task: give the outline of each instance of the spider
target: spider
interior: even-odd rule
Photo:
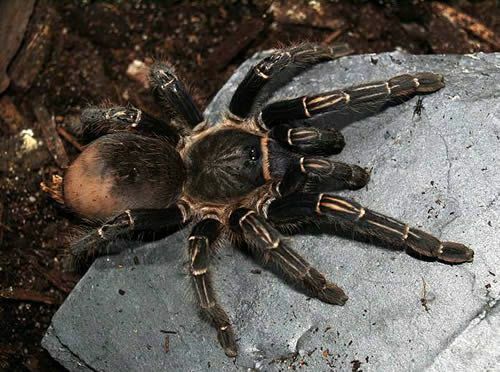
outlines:
[[[417,116],[420,117],[424,108],[423,103],[423,98],[421,97],[419,97],[415,106],[414,109],[412,119],[413,117],[414,119],[415,115],[419,115]]]
[[[97,225],[73,242],[70,248],[71,256],[78,258],[106,254],[109,243],[118,238],[142,231],[163,232],[193,224],[188,243],[189,271],[201,312],[216,328],[218,341],[228,357],[237,356],[237,345],[230,319],[218,302],[210,274],[210,259],[218,242],[225,239],[238,246],[245,244],[263,264],[270,264],[307,294],[329,304],[343,305],[348,298],[342,289],[330,281],[295,251],[280,231],[314,222],[330,222],[374,238],[390,247],[397,247],[417,256],[450,264],[472,262],[474,251],[459,243],[443,242],[430,234],[362,206],[358,202],[330,193],[340,189],[356,190],[366,186],[370,173],[361,167],[332,160],[329,156],[340,153],[345,144],[342,133],[335,129],[321,129],[311,119],[329,112],[345,112],[406,99],[416,94],[432,93],[444,87],[442,75],[429,72],[399,75],[386,81],[372,82],[337,90],[270,103],[259,109],[258,97],[269,84],[284,76],[289,78],[319,63],[344,56],[342,49],[306,43],[277,50],[252,67],[232,96],[227,115],[215,125],[209,125],[172,69],[166,63],[156,63],[150,67],[150,85],[156,102],[174,117],[170,120],[162,120],[134,107],[87,108],[81,115],[81,132],[97,136],[68,168],[62,181],[64,202],[74,213]]]

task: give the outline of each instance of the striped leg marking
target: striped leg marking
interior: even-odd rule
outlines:
[[[308,43],[304,43],[299,45],[276,51],[252,67],[238,86],[232,98],[229,106],[230,116],[238,122],[248,117],[256,98],[259,94],[264,86],[286,70],[293,73],[295,75],[305,70],[318,63],[334,59],[349,54],[350,50],[344,47],[327,47]]]
[[[373,82],[339,90],[323,93],[316,95],[299,97],[294,99],[275,102],[268,105],[263,109],[260,117],[265,126],[269,128],[278,124],[294,120],[307,119],[316,115],[334,111],[361,110],[367,107],[378,107],[395,99],[409,97],[415,94],[434,92],[444,87],[443,77],[438,74],[426,72],[412,74],[407,74],[394,77],[386,81]]]
[[[333,161],[326,158],[306,156],[301,158],[299,161],[303,173],[316,177],[322,182],[331,181],[327,183],[332,184],[332,188],[330,190],[341,188],[355,190],[362,188],[367,184],[370,178],[370,174],[364,169],[356,165],[352,165],[340,162]]]
[[[220,223],[213,219],[201,220],[194,228],[188,241],[189,245],[190,273],[192,277],[194,289],[202,312],[212,323],[217,330],[218,335],[218,339],[227,356],[232,357],[237,356],[237,347],[233,330],[228,315],[217,302],[209,271],[210,253],[210,246],[217,237],[220,229]]]
[[[335,195],[327,194],[296,193],[270,203],[268,211],[268,218],[274,223],[284,223],[306,218],[310,220],[322,216],[330,218],[347,226],[354,228],[364,235],[374,237],[391,247],[403,247],[407,250],[422,256],[436,259],[446,263],[455,264],[472,261],[474,252],[463,244],[451,242],[442,242],[435,237],[421,230],[410,227],[406,224],[395,219],[365,208],[358,203]]]
[[[381,214],[362,207],[357,203],[335,196],[323,194],[319,195],[316,210],[318,214],[332,214],[352,223],[361,232],[374,236],[389,244],[400,245],[411,251],[426,257],[435,258],[447,263],[460,263],[473,261],[473,251],[462,244],[450,242],[442,242],[438,239],[430,234],[418,229],[412,228],[406,224],[390,217]]]
[[[279,232],[275,229],[262,217],[258,215],[253,211],[242,208],[233,212],[231,219],[231,226],[238,232],[242,233],[245,239],[251,246],[256,253],[262,258],[264,262],[276,265],[287,278],[297,283],[301,284],[314,296],[324,302],[333,304],[342,305],[346,302],[347,297],[343,291],[336,285],[327,281],[323,275],[314,268],[303,258],[285,243]]]
[[[324,129],[312,127],[292,127],[285,125],[279,125],[272,128],[270,132],[269,136],[295,151],[300,153],[314,155],[323,155],[327,156],[340,153],[345,145],[345,141],[341,132],[335,129]]]
[[[179,206],[174,206],[166,209],[139,209],[127,210],[102,225],[98,228],[74,240],[71,244],[69,251],[68,264],[70,269],[77,269],[82,262],[86,262],[90,258],[108,254],[108,247],[109,243],[119,237],[127,236],[127,234],[138,231],[165,231],[176,226],[180,226],[184,221],[184,215]]]

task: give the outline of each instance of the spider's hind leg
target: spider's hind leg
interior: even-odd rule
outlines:
[[[92,107],[83,110],[80,119],[81,125],[78,129],[80,135],[90,136],[94,138],[107,134],[124,131],[131,131],[159,135],[171,139],[173,143],[177,143],[179,139],[179,135],[173,126],[150,115],[144,111],[134,107],[113,106],[108,108]]]
[[[114,240],[120,237],[127,237],[128,234],[141,231],[165,231],[169,229],[180,225],[185,222],[186,217],[184,209],[177,206],[164,209],[136,209],[128,210],[120,214],[103,224],[98,228],[92,229],[72,242],[69,248],[69,254],[67,262],[68,269],[77,269],[82,265],[99,256],[108,254],[108,245]]]

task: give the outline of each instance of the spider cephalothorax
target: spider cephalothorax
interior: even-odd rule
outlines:
[[[111,240],[133,232],[154,231],[171,231],[173,227],[194,224],[188,245],[190,273],[202,313],[216,326],[219,340],[227,356],[236,356],[237,350],[234,333],[228,315],[218,304],[209,274],[209,263],[215,242],[225,238],[235,242],[244,241],[262,262],[276,265],[285,277],[294,281],[310,295],[328,303],[342,305],[348,299],[341,288],[330,282],[289,246],[278,231],[305,222],[329,221],[372,237],[392,247],[399,247],[420,256],[448,263],[472,262],[473,251],[462,244],[441,241],[431,235],[399,221],[370,210],[353,201],[330,193],[339,189],[359,189],[368,183],[369,173],[361,167],[331,160],[328,156],[341,152],[345,140],[338,130],[315,127],[314,116],[334,111],[346,111],[391,103],[417,94],[434,92],[444,86],[442,76],[428,72],[408,74],[338,90],[276,102],[259,108],[258,95],[278,77],[290,77],[317,63],[339,57],[343,54],[341,49],[304,44],[275,52],[252,68],[233,94],[227,118],[213,126],[208,125],[182,84],[165,64],[155,64],[150,71],[151,86],[158,104],[177,115],[174,121],[161,121],[133,107],[90,108],[82,114],[82,131],[99,137],[86,148],[70,167],[64,179],[64,202],[75,212],[88,220],[108,221],[72,243],[71,252],[74,257],[103,254]]]

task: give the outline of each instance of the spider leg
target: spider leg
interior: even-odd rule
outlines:
[[[153,117],[140,109],[133,107],[128,107],[116,106],[108,108],[101,108],[93,107],[83,110],[81,116],[81,123],[80,134],[96,137],[120,131],[136,131],[155,134],[170,138],[177,144],[179,136],[175,127]]]
[[[304,43],[299,45],[276,51],[252,67],[243,80],[238,86],[231,100],[229,107],[230,113],[239,120],[245,119],[249,114],[257,96],[264,86],[286,70],[291,72],[295,75],[300,73],[318,63],[335,59],[350,53],[350,50],[344,46],[327,47],[308,43]]]
[[[192,98],[188,93],[183,83],[178,78],[170,67],[164,63],[156,63],[151,67],[150,74],[150,82],[152,91],[155,98],[158,103],[164,110],[168,111],[172,110],[181,117],[183,121],[187,124],[188,130],[192,128],[204,120],[203,115],[194,102]]]
[[[230,217],[231,228],[236,232],[242,234],[245,240],[259,257],[266,263],[275,264],[282,271],[286,278],[298,283],[302,285],[313,296],[324,302],[332,304],[342,305],[347,301],[347,297],[341,288],[327,281],[323,274],[314,268],[303,258],[286,244],[284,239],[278,231],[272,227],[270,223],[260,216],[255,211],[245,208],[239,208],[232,213]]]
[[[385,81],[372,82],[355,86],[349,88],[327,92],[312,96],[304,96],[292,99],[275,102],[265,106],[260,115],[260,124],[268,128],[290,121],[310,118],[316,115],[334,111],[358,110],[369,107],[377,107],[383,104],[406,98],[418,93],[429,93],[434,92],[444,87],[442,75],[428,72],[419,72],[421,73],[408,74],[397,76]]]
[[[335,161],[323,157],[305,156],[299,159],[299,167],[300,171],[308,176],[307,186],[317,188],[314,190],[335,190],[344,189],[357,190],[365,186],[368,182],[370,178],[370,173],[359,166]]]
[[[210,250],[210,246],[218,237],[221,227],[221,223],[214,219],[205,219],[195,225],[189,238],[190,272],[198,301],[202,312],[212,323],[217,330],[219,342],[223,348],[226,355],[234,358],[237,354],[237,347],[232,327],[228,316],[224,310],[217,302],[209,270],[209,263],[211,254]]]
[[[297,191],[307,190],[308,191],[328,191],[344,189],[357,190],[365,186],[368,182],[370,178],[370,173],[366,170],[356,165],[334,161],[324,157],[308,156],[303,156],[299,158],[290,160],[289,166],[283,177],[278,190],[280,195],[287,195]]]
[[[401,247],[408,251],[425,257],[434,259],[451,264],[456,264],[473,261],[474,251],[462,244],[453,242],[443,242],[428,233],[418,229],[410,228],[407,224],[363,207],[358,203],[335,195],[329,194],[295,193],[273,201],[269,206],[267,214],[270,221],[277,224],[281,224],[298,220],[312,220],[324,217],[356,230],[365,235],[373,237],[392,247]]]
[[[98,228],[91,231],[72,242],[69,253],[72,260],[71,264],[78,266],[79,261],[97,257],[108,253],[108,244],[115,239],[119,237],[133,232],[144,231],[165,231],[169,229],[180,225],[186,221],[186,212],[183,206],[174,206],[166,209],[138,209],[128,210],[120,214],[103,224]]]
[[[345,141],[341,132],[332,128],[324,129],[312,127],[294,127],[287,125],[276,125],[269,131],[269,136],[292,150],[299,153],[315,155],[324,155],[326,156],[340,153],[345,145]]]

